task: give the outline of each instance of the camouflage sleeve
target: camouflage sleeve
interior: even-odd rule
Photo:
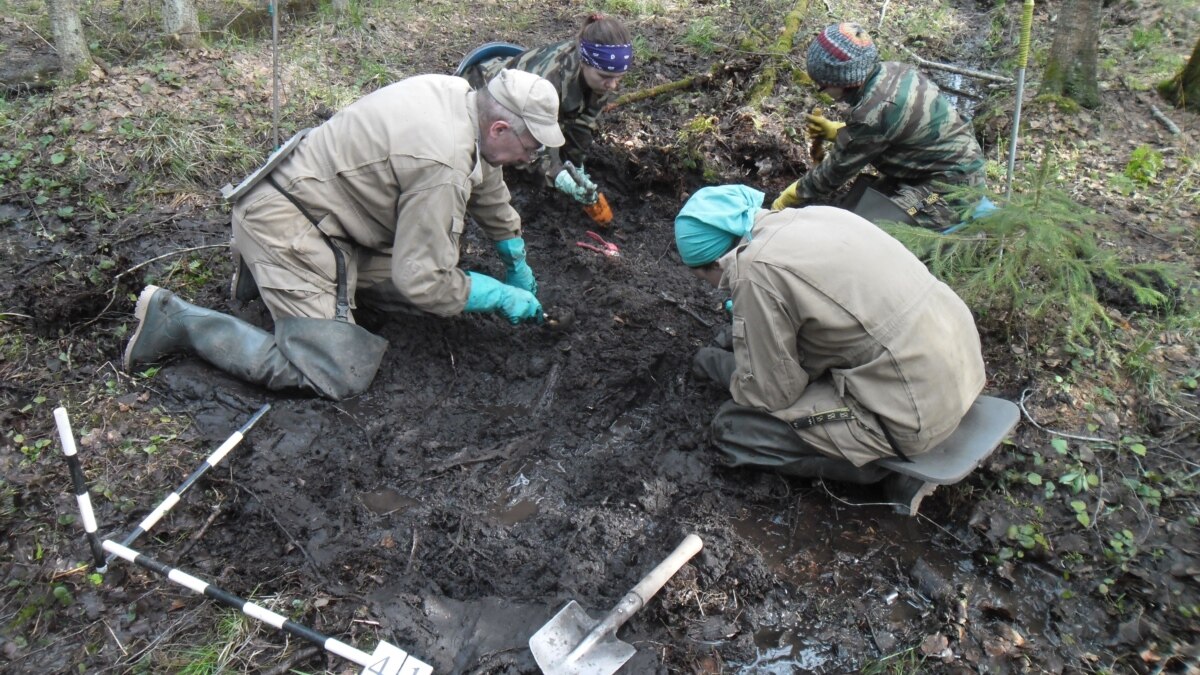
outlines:
[[[840,130],[837,141],[829,149],[826,157],[800,180],[797,189],[797,194],[802,200],[809,201],[825,200],[831,196],[843,185],[852,179],[874,159],[885,145],[883,137],[868,127],[852,123]]]
[[[593,104],[587,106],[577,114],[571,114],[560,119],[560,125],[566,141],[559,154],[564,159],[569,160],[578,166],[582,166],[595,137],[598,133],[598,120],[606,99],[601,99]]]

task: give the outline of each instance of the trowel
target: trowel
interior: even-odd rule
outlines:
[[[632,645],[617,639],[616,632],[635,612],[645,605],[678,570],[702,548],[703,542],[696,534],[689,534],[675,550],[631,589],[603,619],[597,622],[573,599],[530,638],[529,646],[539,667],[545,675],[612,675],[637,652]]]

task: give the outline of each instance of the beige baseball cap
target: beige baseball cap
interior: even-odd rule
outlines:
[[[546,79],[525,71],[504,69],[488,83],[488,91],[498,103],[521,118],[534,138],[541,144],[548,147],[560,147],[566,142],[558,124],[559,95],[553,85]]]

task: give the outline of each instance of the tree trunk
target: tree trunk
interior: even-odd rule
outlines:
[[[162,19],[164,33],[180,46],[187,48],[200,47],[200,31],[197,12],[193,0],[163,0]]]
[[[1173,78],[1159,85],[1159,92],[1177,107],[1200,111],[1200,40],[1198,40],[1188,61],[1180,72]]]
[[[1102,0],[1066,0],[1059,15],[1049,58],[1042,79],[1041,94],[1054,94],[1074,100],[1082,106],[1088,108],[1098,107],[1100,103],[1099,87],[1097,78],[1099,33],[1101,25],[1101,12]]]
[[[79,13],[78,0],[47,0],[48,11],[55,42],[55,48],[58,53],[64,79],[76,81],[86,78],[92,64],[90,52],[84,37]]]

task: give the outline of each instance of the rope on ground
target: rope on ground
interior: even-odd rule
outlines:
[[[1051,434],[1056,435],[1075,440],[1103,443],[1111,445],[1116,445],[1113,441],[1104,438],[1096,437],[1081,436],[1046,428],[1040,425],[1031,415],[1025,407],[1024,402],[1031,389],[1025,389],[1022,393],[1018,406],[1025,417],[1033,426],[1042,431]]]
[[[844,505],[852,507],[872,507],[879,506],[894,507],[895,504],[888,502],[870,502],[858,503],[850,502],[832,493],[826,485],[824,479],[817,479],[817,482],[830,498]],[[922,519],[938,528],[944,533],[959,542],[962,546],[967,547],[968,543],[940,524],[923,514],[919,510],[915,516],[908,516]]]

